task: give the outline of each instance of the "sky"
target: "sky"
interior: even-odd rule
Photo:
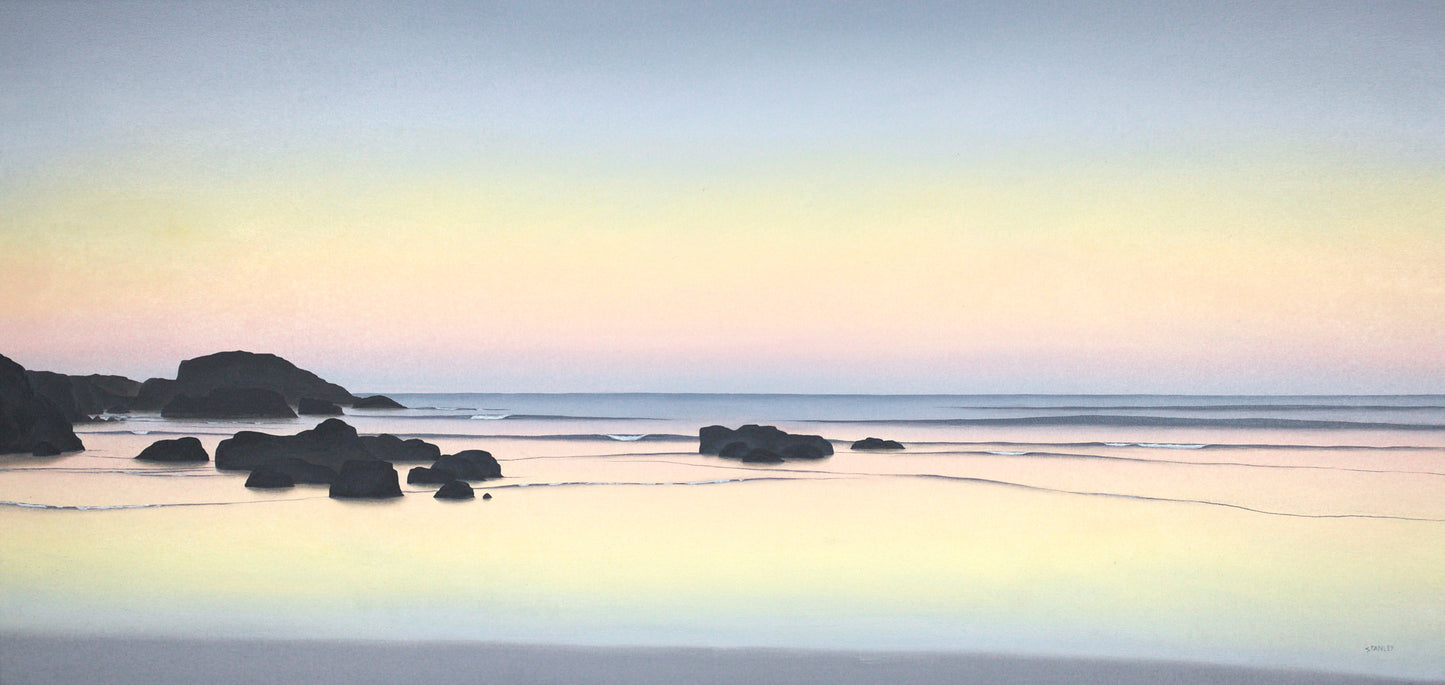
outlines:
[[[0,352],[31,369],[172,378],[179,360],[233,348],[275,353],[353,390],[968,393],[1445,393],[1445,7],[1442,3],[1196,3],[514,2],[491,3],[17,2],[0,4]]]

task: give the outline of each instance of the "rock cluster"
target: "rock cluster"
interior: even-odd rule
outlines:
[[[458,480],[481,480],[501,477],[500,466],[490,454],[482,450],[467,450],[451,455],[441,455],[438,446],[419,439],[404,440],[392,435],[360,436],[346,421],[332,418],[311,429],[286,437],[251,431],[242,431],[221,442],[216,449],[216,468],[224,470],[247,470],[253,472],[247,487],[290,487],[284,482],[331,485],[331,497],[400,497],[399,481],[393,462],[432,462],[433,466],[412,468],[407,479],[408,484],[444,484]]]
[[[834,451],[832,444],[821,436],[789,434],[773,426],[764,426],[749,424],[735,430],[717,425],[701,428],[699,432],[700,445],[698,453],[715,455],[751,463],[779,463],[789,459],[819,459],[832,455]]]

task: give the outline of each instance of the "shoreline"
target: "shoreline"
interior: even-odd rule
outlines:
[[[331,683],[458,682],[670,685],[681,682],[705,685],[832,683],[836,685],[956,683],[1021,684],[1191,684],[1262,683],[1336,685],[1376,685],[1445,682],[1441,680],[1413,680],[1353,674],[1187,662],[1023,656],[981,653],[835,651],[751,648],[648,647],[596,647],[567,645],[347,640],[222,639],[55,635],[0,633],[0,683],[13,684],[83,682],[123,685],[146,683],[214,683],[288,682],[324,685]]]

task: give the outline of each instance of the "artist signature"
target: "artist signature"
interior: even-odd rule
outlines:
[[[1365,646],[1365,652],[1390,652],[1394,650],[1394,645],[1377,645],[1374,644]]]

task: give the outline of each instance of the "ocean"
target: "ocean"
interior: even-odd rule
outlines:
[[[432,486],[403,486],[405,497],[384,502],[331,500],[323,485],[276,491],[247,490],[243,473],[137,462],[132,458],[156,439],[196,435],[209,452],[239,429],[293,435],[320,419],[237,422],[167,420],[145,413],[76,427],[88,449],[56,458],[0,456],[0,634],[357,639],[537,644],[919,651],[1186,661],[1445,679],[1445,396],[899,396],[622,394],[393,394],[407,410],[350,411],[342,418],[363,433],[425,438],[444,452],[485,448],[499,459],[505,478],[477,484],[493,500],[435,501]],[[697,453],[700,426],[767,424],[832,440],[835,456],[759,466]],[[903,452],[860,452],[849,445],[867,436],[901,441]]]

